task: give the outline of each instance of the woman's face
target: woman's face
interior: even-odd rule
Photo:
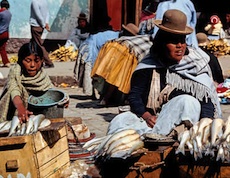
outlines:
[[[230,14],[226,14],[226,22],[229,23],[230,23]]]
[[[171,35],[168,39],[166,45],[167,53],[167,57],[175,62],[179,63],[183,56],[184,56],[186,49],[186,40],[185,42],[186,36],[184,35]]]
[[[84,28],[86,25],[86,20],[81,20],[80,18],[79,22],[79,26],[82,28]]]
[[[32,54],[28,56],[24,59],[22,61],[23,67],[24,65],[25,72],[24,72],[26,76],[32,77],[36,75],[41,68],[43,63],[43,59],[40,58],[40,57],[33,54]]]

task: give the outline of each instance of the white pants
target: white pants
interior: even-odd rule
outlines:
[[[193,124],[194,124],[199,121],[200,116],[201,108],[199,101],[193,97],[188,95],[181,95],[172,99],[167,103],[163,106],[161,112],[160,112],[155,125],[153,128],[148,127],[146,123],[143,119],[136,116],[136,115],[129,111],[120,114],[113,118],[113,119],[110,123],[108,129],[108,134],[112,134],[125,129],[129,129],[131,128],[137,130],[138,134],[149,133],[155,133],[159,134],[168,135],[173,129],[174,128],[182,122],[180,121],[188,120]]]

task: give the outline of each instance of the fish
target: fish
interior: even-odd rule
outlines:
[[[11,125],[11,121],[6,121],[5,120],[4,125],[0,130],[0,133],[6,131],[10,129]]]
[[[45,115],[43,114],[37,114],[39,115],[34,115],[36,116],[32,117],[33,121],[33,129],[32,133],[36,133],[38,130],[39,126],[44,119],[45,119]]]
[[[186,143],[185,143],[190,151],[190,154],[194,154],[193,153],[194,149],[193,151],[193,146],[191,142],[191,140],[187,140]]]
[[[117,149],[115,148],[121,146],[119,145],[124,145],[135,140],[140,138],[140,135],[137,133],[135,133],[131,135],[127,135],[123,137],[118,139],[111,143],[106,151],[106,154],[110,154],[114,149]]]
[[[4,121],[0,123],[0,130],[6,125],[9,121]]]
[[[50,119],[44,119],[40,124],[38,128],[38,130],[46,127],[50,125],[51,123]]]
[[[119,139],[128,135],[133,135],[131,134],[137,133],[136,130],[132,129],[125,129],[127,130],[122,130],[110,135],[108,135],[108,136],[104,142],[103,141],[99,147],[99,148],[98,152],[97,157],[101,155],[104,152],[106,152],[110,144],[115,141]]]
[[[138,139],[139,140],[135,141],[133,145],[132,146],[132,147],[124,149],[117,150],[117,151],[112,153],[110,157],[115,158],[121,158],[125,159],[131,155],[132,155],[133,152],[139,149],[144,147],[144,142],[142,140]]]
[[[13,116],[12,121],[11,119],[11,123],[10,130],[8,136],[9,137],[16,133],[16,129],[20,123],[20,121],[18,117],[19,116]]]
[[[95,138],[86,142],[83,146],[83,148],[88,150],[90,147],[98,145],[102,143],[102,142],[106,137],[107,136],[102,136],[104,137]]]
[[[209,139],[211,135],[211,125],[213,124],[208,124],[210,125],[205,126],[203,130],[202,144],[205,145],[207,145],[210,141],[209,140],[211,139]]]
[[[209,146],[214,147],[216,146],[215,143],[218,137],[219,137],[219,139],[222,134],[223,130],[222,130],[224,123],[223,119],[219,118],[217,118],[213,120],[211,127],[211,145]]]
[[[204,132],[204,128],[208,125],[212,123],[212,119],[208,118],[202,118],[199,122],[197,132],[195,137],[197,144],[198,150],[201,154],[203,145],[202,143],[202,140]]]
[[[117,152],[121,150],[125,150],[130,149],[134,146],[140,144],[142,144],[144,142],[140,139],[136,139],[134,140],[129,142],[125,144],[120,145],[117,147],[111,150],[112,151],[108,153],[111,154],[115,154],[113,153]]]
[[[219,147],[216,158],[216,162],[217,161],[221,160],[223,162],[225,160],[224,153],[224,149],[222,143]]]
[[[32,133],[33,131],[34,124],[33,123],[33,117],[34,119],[35,115],[30,115],[30,116],[27,122],[26,123],[26,130],[25,134],[27,135]]]
[[[178,139],[180,142],[179,146],[177,147],[179,148],[177,148],[175,153],[177,154],[182,153],[184,156],[185,154],[185,150],[184,152],[186,142],[190,139],[190,131],[189,130],[185,130],[185,131],[179,134]]]
[[[198,129],[199,122],[197,122],[189,129],[190,139],[193,140],[194,139],[197,133]]]
[[[20,135],[24,135],[26,130],[26,123],[23,123],[21,124]]]
[[[221,135],[221,139],[222,141],[226,140],[227,137],[230,133],[230,116],[228,116],[228,117],[224,124],[224,131],[222,137]]]

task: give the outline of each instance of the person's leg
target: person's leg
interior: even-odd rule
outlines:
[[[199,121],[200,116],[201,108],[199,101],[195,98],[189,95],[181,95],[172,99],[162,107],[162,109],[153,128],[152,132],[155,133],[166,135],[168,135],[173,129],[184,121],[190,121],[192,125]]]
[[[8,38],[9,34],[8,36],[8,32],[3,32],[5,33],[0,34],[0,54],[2,59],[3,65],[4,66],[8,67],[10,66],[10,62],[7,55],[6,49],[6,45]]]
[[[48,53],[43,45],[43,41],[41,37],[43,32],[43,29],[40,27],[32,27],[31,25],[31,33],[32,39],[30,40],[34,41],[42,48],[43,52],[45,65],[48,67],[54,67],[53,63],[49,58]]]

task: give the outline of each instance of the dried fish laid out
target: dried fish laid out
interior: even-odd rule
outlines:
[[[194,156],[195,160],[203,158],[203,156],[209,156],[217,161],[219,161],[226,162],[224,161],[230,162],[230,152],[229,154],[230,146],[230,116],[225,120],[224,120],[220,118],[213,119],[207,118],[203,118],[189,129],[179,134],[178,138],[179,142],[179,145],[176,150],[176,154],[183,153],[181,154],[185,155],[185,148],[188,148],[191,154]]]
[[[96,158],[103,157],[107,159],[112,158],[121,158],[125,159],[128,157],[133,155],[138,150],[144,147],[144,143],[142,140],[141,136],[133,129],[126,129],[110,135],[107,135],[101,138],[96,138],[89,141],[84,144],[83,147],[89,151],[94,151],[92,152],[96,153]]]
[[[52,123],[51,122],[50,120],[45,118],[45,115],[41,114],[37,114],[39,115],[31,115],[26,123],[20,123],[18,116],[13,116],[12,120],[10,121],[5,121],[1,123],[0,124],[0,133],[5,133],[3,132],[9,131],[8,137],[12,136],[27,135],[35,133],[40,129],[48,126]]]

